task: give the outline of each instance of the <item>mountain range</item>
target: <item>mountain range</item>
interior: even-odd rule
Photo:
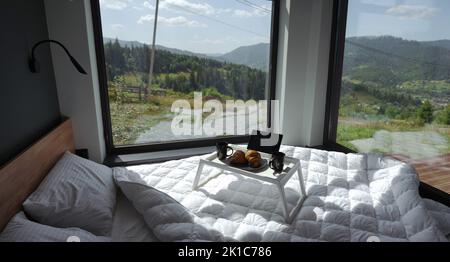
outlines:
[[[264,71],[267,71],[270,52],[270,44],[266,43],[255,44],[257,45],[244,46],[240,47],[234,50],[219,57],[225,61],[237,64],[241,64],[246,65],[253,68],[260,69]]]
[[[358,79],[380,83],[386,86],[393,86],[406,81],[419,80],[450,80],[450,51],[449,40],[445,40],[426,42],[412,41],[390,36],[381,36],[379,37],[351,37],[346,39],[344,70],[344,75],[354,79]]]
[[[450,79],[449,74],[450,70],[443,65],[450,65],[450,40],[424,41],[412,41],[390,36],[380,36],[376,37],[353,37],[347,38],[345,53],[344,74],[356,74],[365,67],[370,67],[375,71],[379,71],[389,77],[391,76],[393,71],[398,72],[399,76],[402,72],[405,77],[410,78],[412,73],[416,78],[423,79]],[[268,66],[269,56],[270,44],[266,43],[239,47],[225,54],[206,54],[198,53],[157,45],[157,49],[168,51],[175,54],[186,55],[212,59],[223,62],[246,65],[250,67],[266,71]],[[130,41],[118,40],[119,44],[123,47],[142,46],[146,44],[136,41]],[[104,38],[104,43],[116,41],[112,38]]]
[[[424,44],[432,46],[445,48],[450,49],[450,40],[439,40],[435,41],[427,41],[421,42]]]
[[[343,68],[343,81],[342,93],[354,93],[354,86],[344,83],[360,83],[358,87],[366,87],[366,91],[377,92],[377,96],[383,100],[392,99],[399,101],[404,96],[410,96],[421,101],[429,100],[436,106],[446,106],[450,100],[450,53],[449,40],[443,40],[427,42],[412,41],[390,36],[382,36],[378,37],[352,37],[346,39]]]
[[[239,47],[227,53],[223,54],[207,54],[197,53],[179,49],[166,47],[161,45],[156,45],[156,50],[163,50],[168,51],[175,54],[193,56],[212,59],[222,62],[228,62],[230,63],[246,65],[253,68],[262,70],[266,72],[268,65],[270,44],[266,43],[261,43],[259,44]],[[147,44],[136,41],[128,41],[117,39],[120,46],[125,47],[141,47]],[[113,38],[104,37],[104,43],[113,42],[117,40]]]

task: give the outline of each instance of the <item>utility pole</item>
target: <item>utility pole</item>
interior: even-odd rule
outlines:
[[[153,37],[152,42],[152,47],[150,61],[150,66],[148,84],[148,90],[149,92],[151,88],[152,78],[153,76],[154,62],[156,43],[157,23],[158,19],[159,5],[159,0],[156,0],[155,14],[154,21]]]

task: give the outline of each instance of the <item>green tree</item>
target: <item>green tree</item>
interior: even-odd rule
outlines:
[[[444,109],[440,111],[436,114],[436,118],[435,120],[438,124],[449,125],[450,125],[450,105],[449,103]]]
[[[171,80],[168,74],[166,74],[164,80],[164,88],[168,89],[171,88]]]
[[[426,100],[420,107],[417,111],[417,114],[418,118],[422,119],[425,123],[431,123],[433,120],[433,107],[430,101]]]
[[[195,72],[191,71],[190,76],[189,83],[190,81],[190,89],[189,91],[195,90],[194,91],[198,90],[198,85],[196,79]]]

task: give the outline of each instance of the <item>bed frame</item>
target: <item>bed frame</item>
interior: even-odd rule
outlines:
[[[22,209],[22,204],[31,193],[34,192],[50,170],[66,151],[75,152],[74,138],[71,121],[67,119],[54,129],[35,143],[25,150],[14,159],[0,168],[0,233],[13,216]]]

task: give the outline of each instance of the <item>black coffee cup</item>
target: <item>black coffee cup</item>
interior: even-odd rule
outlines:
[[[234,152],[234,151],[229,145],[228,147],[228,143],[224,142],[220,142],[216,144],[217,154],[218,159],[221,160],[225,159],[226,157],[231,156]],[[231,151],[231,153],[229,154],[227,154],[230,149]]]
[[[284,162],[285,154],[281,152],[275,152],[277,153],[273,153],[272,156],[271,160],[269,163],[270,168],[277,172],[279,172],[283,171],[284,166]]]

